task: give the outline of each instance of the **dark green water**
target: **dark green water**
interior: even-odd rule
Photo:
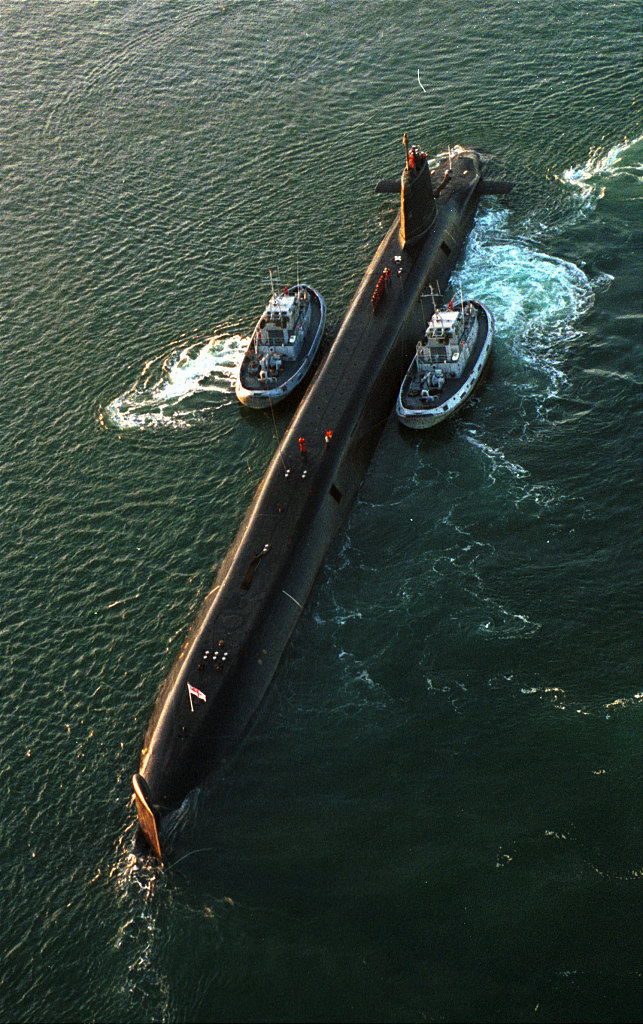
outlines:
[[[494,4],[283,1],[0,2],[0,319],[4,347],[0,410],[1,536],[0,910],[4,953],[0,987],[1,1021],[628,1021],[641,1019],[641,397],[642,5],[634,0],[498,0]],[[324,566],[257,726],[235,760],[168,823],[169,871],[135,863],[130,782],[154,699],[288,419],[243,413],[230,390],[233,369],[266,296],[268,267],[292,280],[298,268],[327,298],[329,342],[395,207],[373,193],[376,180],[400,173],[402,131],[432,154],[459,143],[483,146],[517,187],[507,199],[485,200],[458,274],[464,290],[488,302],[498,320],[494,362],[485,386],[463,416],[420,438],[389,423],[345,532]]]

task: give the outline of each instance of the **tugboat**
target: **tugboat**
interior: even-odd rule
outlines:
[[[251,408],[266,408],[284,399],[303,380],[310,368],[319,346],[325,326],[326,306],[321,294],[307,284],[298,284],[279,291],[273,287],[270,299],[255,328],[239,369],[235,386],[236,396],[241,403]]]
[[[417,344],[415,355],[402,383],[396,405],[397,418],[406,426],[416,429],[432,427],[460,409],[469,398],[483,375],[491,351],[494,329],[493,315],[480,301],[461,299],[460,305],[455,307],[452,299],[447,309],[434,310],[423,337]]]

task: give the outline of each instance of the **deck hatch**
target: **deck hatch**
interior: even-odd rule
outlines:
[[[270,544],[265,544],[263,549],[258,553],[254,555],[242,580],[240,586],[244,591],[249,589],[256,570],[259,563],[268,551],[270,547]]]

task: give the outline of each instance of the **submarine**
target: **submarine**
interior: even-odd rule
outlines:
[[[332,344],[284,434],[230,548],[159,693],[144,738],[139,769],[132,781],[139,825],[138,840],[163,862],[160,834],[163,816],[175,808],[233,752],[255,719],[329,547],[345,521],[397,396],[404,373],[426,324],[425,292],[442,293],[461,253],[482,195],[509,193],[511,182],[484,180],[485,159],[477,150],[457,147],[432,167],[425,153],[410,145],[404,134],[405,164],[400,179],[378,183],[376,192],[400,193],[400,210],[366,270]]]

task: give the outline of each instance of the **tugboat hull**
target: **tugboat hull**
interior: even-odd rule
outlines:
[[[412,429],[427,429],[440,423],[460,410],[470,398],[485,374],[491,353],[494,331],[494,319],[492,314],[482,303],[474,301],[473,306],[477,308],[479,337],[469,364],[460,380],[449,382],[440,394],[426,402],[419,399],[412,400],[409,396],[409,385],[416,371],[417,359],[416,355],[404,380],[397,398],[396,411],[399,420],[403,425]]]
[[[293,295],[301,289],[306,289],[310,296],[311,306],[311,321],[308,329],[305,347],[301,357],[292,363],[285,363],[282,371],[272,386],[260,383],[256,375],[252,377],[249,370],[253,355],[253,342],[245,353],[235,385],[236,397],[244,406],[255,409],[266,409],[281,401],[301,384],[311,369],[325,329],[326,311],[325,302],[319,291],[305,284],[288,288],[288,294]]]

